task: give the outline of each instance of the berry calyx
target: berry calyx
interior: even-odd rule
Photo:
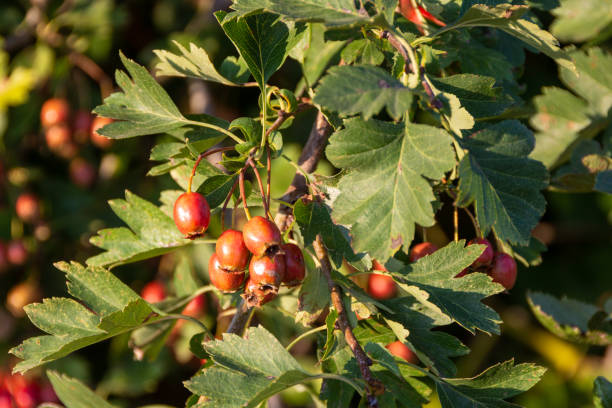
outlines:
[[[266,253],[273,253],[277,250],[281,240],[281,236],[280,231],[276,225],[272,221],[260,216],[254,216],[245,225],[243,229],[243,236],[244,242],[249,251],[257,257],[260,257]]]
[[[260,284],[255,282],[249,278],[247,282],[245,287],[245,291],[243,295],[241,295],[245,300],[248,307],[260,307],[269,302],[275,298],[278,292],[265,287],[262,288]]]
[[[368,282],[368,287],[367,291],[373,298],[381,300],[392,298],[396,295],[397,289],[396,285],[394,281],[390,276],[381,274],[373,273],[369,275]]]
[[[141,291],[141,297],[146,301],[150,303],[156,303],[160,302],[166,298],[166,293],[164,285],[158,281],[153,281],[146,284]]]
[[[285,274],[282,283],[289,287],[297,286],[302,282],[305,276],[305,263],[303,254],[299,246],[290,243],[280,245],[281,250],[284,252],[285,264]]]
[[[193,239],[203,235],[209,225],[210,217],[210,208],[207,201],[201,194],[194,192],[186,192],[179,196],[174,205],[173,215],[174,221],[179,231],[189,239]]]
[[[403,359],[409,362],[416,362],[416,357],[413,352],[410,348],[400,341],[396,341],[391,343],[386,346],[387,350],[393,355]]]
[[[97,116],[93,120],[91,126],[90,139],[93,144],[98,147],[102,149],[106,149],[113,145],[113,139],[104,136],[98,133],[97,130],[109,124],[114,122],[114,120],[110,118],[102,117]]]
[[[224,269],[231,271],[244,271],[248,264],[250,254],[243,240],[243,235],[241,231],[230,229],[228,229],[221,234],[216,243],[216,254],[220,263]]]
[[[246,275],[245,271],[230,271],[223,269],[215,252],[211,257],[209,261],[208,269],[210,281],[215,287],[224,292],[234,292],[240,288],[246,279]]]
[[[49,127],[64,122],[69,119],[70,111],[70,107],[65,99],[57,98],[51,98],[43,103],[41,108],[40,117],[41,123],[43,127]]]
[[[250,280],[258,284],[263,288],[268,288],[276,292],[278,289],[285,276],[286,264],[284,254],[278,253],[274,255],[264,255],[260,257],[252,257],[249,267],[249,272]]]
[[[29,193],[22,193],[17,199],[15,206],[15,210],[17,215],[22,221],[27,222],[34,222],[38,220],[41,212],[40,207],[40,202],[37,196],[33,194]]]
[[[438,246],[430,242],[425,242],[415,245],[410,251],[409,259],[412,263],[423,257],[431,254],[438,250]]]
[[[473,268],[476,268],[490,265],[493,259],[494,255],[494,250],[493,246],[487,239],[481,238],[477,238],[469,241],[468,245],[478,244],[487,246],[486,247],[480,256],[476,259],[472,265]]]
[[[494,282],[500,283],[503,286],[508,290],[512,289],[515,284],[517,276],[517,266],[515,260],[507,254],[503,253],[497,253],[494,258],[492,267],[489,273]]]

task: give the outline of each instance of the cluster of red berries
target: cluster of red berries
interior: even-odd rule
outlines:
[[[290,243],[282,243],[280,230],[272,221],[260,216],[255,216],[246,223],[242,232],[232,229],[225,230],[216,242],[215,252],[211,257],[209,263],[209,275],[211,283],[220,290],[226,292],[234,292],[246,285],[243,296],[249,306],[260,306],[270,301],[277,295],[280,285],[296,286],[301,283],[305,275],[305,267],[303,254],[298,246]],[[210,220],[210,209],[206,200],[201,194],[194,192],[186,192],[179,196],[175,203],[173,214],[176,226],[186,238],[193,239],[205,233]],[[248,279],[246,272],[248,264]]]
[[[79,146],[89,140],[94,145],[102,149],[108,149],[112,144],[112,140],[99,134],[97,130],[113,121],[112,119],[100,117],[94,117],[88,112],[84,110],[77,110],[73,116],[67,100],[60,98],[51,98],[43,103],[40,113],[40,120],[45,133],[46,143],[50,151],[66,159],[71,159],[69,166],[69,172],[71,180],[80,187],[87,188],[93,184],[96,178],[96,170],[93,165],[81,157],[77,157]]]
[[[514,286],[517,275],[517,266],[515,260],[507,254],[500,252],[495,252],[493,246],[487,239],[481,238],[470,240],[468,245],[478,244],[486,246],[483,252],[473,263],[473,264],[456,275],[456,279],[476,271],[487,273],[492,277],[493,281],[499,283],[509,291]],[[372,297],[383,300],[391,298],[395,296],[397,292],[396,284],[390,276],[381,274],[373,273],[369,275],[367,290]],[[431,254],[439,249],[436,245],[430,242],[425,242],[415,245],[411,250],[409,256],[410,261],[414,262],[423,257]],[[373,270],[386,272],[386,268],[375,259],[373,262]]]
[[[28,378],[18,374],[11,375],[3,370],[0,374],[0,408],[33,408],[38,406],[43,403],[60,403],[50,383],[38,381],[33,378]]]

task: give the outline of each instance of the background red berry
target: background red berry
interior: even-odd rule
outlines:
[[[92,144],[102,149],[108,149],[113,143],[113,139],[104,136],[98,133],[97,130],[115,121],[111,118],[101,117],[98,116],[94,118],[92,122],[90,136]]]
[[[387,299],[391,298],[395,296],[397,292],[397,288],[393,278],[387,275],[373,273],[369,275],[368,282],[368,293],[373,297],[380,300]]]
[[[43,127],[49,127],[64,122],[68,120],[70,115],[70,109],[69,105],[65,99],[57,98],[53,98],[44,102],[41,108],[40,115],[41,123]]]
[[[411,262],[414,262],[421,258],[425,256],[433,253],[439,249],[436,245],[430,242],[424,242],[415,245],[410,252],[409,258]]]
[[[164,286],[161,282],[157,281],[153,281],[146,284],[142,289],[140,294],[143,299],[150,303],[158,303],[166,298],[166,291]]]

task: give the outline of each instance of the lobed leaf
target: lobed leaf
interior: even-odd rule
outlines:
[[[435,199],[429,179],[438,180],[453,167],[455,161],[450,136],[441,129],[425,125],[408,123],[404,125],[374,120],[351,119],[345,122],[345,128],[332,135],[326,153],[329,160],[336,166],[349,171],[339,182],[340,194],[334,203],[333,216],[338,223],[352,226],[353,248],[358,252],[368,252],[375,258],[384,261],[402,246],[408,247],[414,236],[415,223],[424,226],[434,225],[434,215],[432,203]]]

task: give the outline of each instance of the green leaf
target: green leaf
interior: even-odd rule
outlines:
[[[551,27],[552,33],[561,40],[568,42],[583,42],[593,38],[603,31],[604,33],[612,21],[612,0],[565,0],[561,2],[561,7],[557,8],[552,11],[556,18]]]
[[[437,36],[447,31],[461,28],[478,27],[489,27],[499,29],[519,39],[535,49],[554,59],[560,65],[571,70],[576,70],[572,60],[564,51],[559,48],[558,41],[548,32],[542,29],[537,25],[531,22],[521,18],[528,10],[527,6],[521,5],[501,4],[493,6],[488,6],[484,4],[475,4],[458,20],[452,24],[448,25],[432,35]]]
[[[309,270],[299,290],[298,299],[298,309],[295,317],[295,321],[304,325],[312,325],[318,319],[328,306],[330,301],[330,294],[328,284],[319,267]]]
[[[187,245],[190,241],[184,238],[175,225],[172,219],[153,204],[126,190],[126,200],[119,199],[110,201],[109,204],[114,212],[128,225],[129,229],[125,227],[103,229],[89,240],[92,244],[107,251],[87,259],[87,264],[94,266],[113,266],[137,261],[160,255],[171,251],[181,246]]]
[[[355,6],[354,0],[335,0],[331,1],[327,0],[235,0],[230,7],[242,14],[252,13],[257,11],[264,10],[281,15],[283,18],[301,21],[322,22],[329,26],[333,27],[360,24],[365,24],[370,20],[367,15],[361,14]]]
[[[174,43],[182,55],[175,54],[165,50],[155,50],[153,51],[161,61],[156,65],[157,75],[166,76],[188,77],[215,82],[230,86],[237,86],[241,84],[232,81],[221,75],[216,69],[205,50],[190,42],[190,49],[188,50],[175,40]]]
[[[469,353],[469,349],[456,338],[441,331],[432,331],[434,327],[444,326],[452,323],[451,319],[423,305],[411,297],[400,297],[384,302],[394,313],[383,313],[384,318],[391,330],[387,329],[401,341],[408,344],[422,362],[436,373],[447,376],[453,376],[456,372],[456,367],[450,358],[461,356]]]
[[[167,132],[190,123],[180,112],[164,89],[154,80],[144,67],[127,58],[121,53],[121,59],[131,78],[123,71],[116,71],[116,81],[124,93],[115,93],[104,99],[104,104],[95,108],[94,112],[99,115],[120,120],[103,127],[99,132],[105,136],[118,139]]]
[[[540,162],[527,158],[534,145],[533,135],[524,125],[514,120],[507,120],[485,128],[462,140],[462,144],[468,151],[459,165],[459,186],[458,205],[464,208],[474,203],[479,224],[485,235],[493,228],[500,239],[516,244],[525,244],[529,242],[531,232],[544,212],[546,202],[540,191],[547,186],[547,171]]]
[[[577,50],[569,54],[575,62],[577,70],[571,70],[562,66],[560,70],[560,78],[570,89],[589,102],[590,108],[600,116],[605,118],[612,107],[612,55],[598,47],[588,48],[586,52]]]
[[[421,303],[435,312],[444,314],[468,330],[473,332],[477,329],[490,333],[499,333],[499,324],[501,320],[495,311],[481,302],[482,299],[503,291],[503,287],[497,283],[493,283],[490,277],[481,273],[469,274],[461,278],[454,278],[457,274],[470,265],[482,252],[484,248],[480,245],[471,245],[464,247],[466,241],[452,242],[434,253],[406,266],[399,272],[393,273],[394,278],[404,290],[411,294]]]
[[[433,202],[435,198],[428,179],[438,180],[453,167],[455,162],[450,136],[441,129],[419,124],[395,124],[374,120],[351,119],[345,122],[345,128],[332,136],[326,151],[328,159],[336,166],[350,171],[339,182],[340,194],[334,203],[333,214],[336,221],[341,224],[352,225],[353,247],[357,252],[366,252],[383,262],[403,245],[407,247],[414,237],[415,223],[424,226],[431,226],[434,222]]]
[[[493,78],[469,74],[460,74],[442,78],[432,78],[432,81],[438,90],[457,96],[462,104],[474,118],[481,118],[497,116],[502,113],[514,103],[512,99],[501,93],[502,89],[495,86],[495,79]]]
[[[323,74],[328,65],[338,63],[340,58],[339,53],[345,43],[344,41],[325,41],[324,35],[325,27],[321,24],[309,23],[310,39],[307,49],[305,51],[302,65],[302,69],[307,88],[312,88]]]
[[[222,339],[203,343],[203,347],[209,354],[215,365],[205,369],[185,383],[186,387],[195,394],[206,397],[206,401],[199,405],[203,407],[254,407],[262,401],[283,390],[297,384],[314,379],[315,376],[304,371],[300,365],[285,349],[273,335],[260,326],[248,328],[245,338],[232,334],[224,334]],[[228,385],[220,388],[220,384]]]
[[[256,81],[262,89],[272,74],[280,68],[294,45],[296,38],[296,28],[292,25],[288,25],[279,20],[278,16],[271,14],[260,14],[248,16],[241,18],[234,13],[230,14],[223,11],[219,11],[214,14],[222,28],[238,50]]]
[[[47,375],[57,396],[66,408],[115,408],[115,406],[110,404],[78,380],[58,373],[54,371],[47,371]]]
[[[600,191],[606,193],[612,193],[612,186],[606,181],[612,173],[612,159],[611,155],[604,152],[599,143],[592,140],[581,140],[575,147],[572,153],[570,163],[560,168],[555,174],[551,185],[556,189],[569,192],[583,192]]]
[[[512,245],[511,248],[512,255],[526,266],[536,266],[542,264],[542,258],[541,253],[546,251],[547,249],[546,245],[544,244],[538,239],[532,236],[530,236],[529,244],[524,246],[520,245]]]
[[[516,405],[505,402],[505,399],[513,397],[530,389],[540,380],[546,369],[532,364],[522,364],[514,365],[513,359],[505,362],[492,366],[476,377],[468,379],[449,379],[436,381],[436,386],[442,407],[447,408],[467,407],[474,408],[488,408],[515,407]]]
[[[357,260],[361,257],[355,255],[350,245],[350,239],[348,230],[340,225],[336,225],[331,218],[330,211],[324,204],[313,202],[307,203],[302,200],[298,200],[295,204],[294,209],[294,215],[299,227],[304,240],[304,245],[309,246],[315,239],[318,234],[320,234],[333,262],[339,267],[344,259],[351,261]]]
[[[581,131],[591,123],[588,107],[584,100],[563,89],[557,88],[543,88],[543,94],[532,99],[538,112],[529,119],[531,124],[537,131],[535,148],[529,157],[542,162],[548,169],[553,167],[568,157],[568,151],[579,137]]]
[[[151,306],[107,270],[99,267],[84,267],[77,263],[58,262],[54,265],[66,274],[69,293],[87,305],[87,307],[74,300],[65,298],[56,298],[44,299],[42,303],[30,304],[24,308],[32,323],[49,335],[30,338],[9,352],[23,360],[15,366],[14,372],[22,372],[60,358],[82,348],[136,328],[148,318],[152,312]]]
[[[605,378],[600,376],[595,379],[594,385],[594,403],[596,408],[612,408],[612,383]]]
[[[566,340],[581,344],[598,345],[612,345],[612,316],[593,305],[566,298],[560,300],[550,295],[537,292],[530,292],[527,298],[529,305],[539,322],[554,334]]]
[[[390,115],[396,119],[401,117],[410,107],[412,103],[412,94],[411,90],[403,86],[401,82],[391,76],[383,69],[368,65],[357,65],[355,66],[335,66],[329,69],[327,74],[321,81],[315,92],[314,102],[326,108],[344,115],[352,115],[360,113],[367,119],[378,113],[385,106]]]

